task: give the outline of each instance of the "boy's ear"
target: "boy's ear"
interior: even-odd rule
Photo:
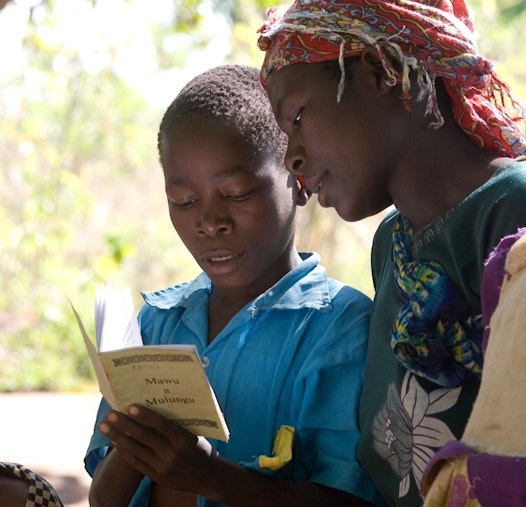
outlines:
[[[310,198],[313,193],[309,190],[307,188],[304,181],[303,176],[299,175],[295,178],[296,192],[297,196],[296,203],[298,206],[302,206],[306,205]]]

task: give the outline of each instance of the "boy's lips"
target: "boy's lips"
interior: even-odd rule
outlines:
[[[204,265],[206,266],[206,271],[210,274],[226,274],[238,267],[240,257],[243,255],[243,251],[218,250],[208,252],[201,257]]]
[[[223,262],[228,261],[236,257],[239,254],[233,253],[232,254],[222,255],[211,256],[206,259],[207,261],[218,262]]]

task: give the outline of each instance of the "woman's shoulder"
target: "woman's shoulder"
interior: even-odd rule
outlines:
[[[513,159],[508,162],[503,164],[487,182],[474,192],[474,196],[478,196],[478,194],[483,194],[494,193],[502,195],[502,197],[518,195],[523,195],[526,190],[526,157],[522,157],[517,159]]]
[[[413,253],[421,258],[438,255],[446,258],[455,257],[457,265],[463,265],[469,258],[473,259],[478,274],[482,268],[482,262],[503,236],[514,233],[519,227],[526,227],[526,160],[511,160],[501,166],[489,180],[449,211],[435,220],[416,234],[413,249]]]
[[[487,182],[465,199],[451,215],[452,220],[463,222],[465,217],[472,220],[474,224],[482,225],[491,229],[502,221],[506,231],[506,223],[513,227],[526,225],[526,158],[521,160],[513,160],[501,166]]]

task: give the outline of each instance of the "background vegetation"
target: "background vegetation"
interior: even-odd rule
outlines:
[[[95,284],[106,281],[121,285],[130,284],[139,308],[139,290],[157,289],[194,276],[199,270],[173,231],[166,212],[161,174],[156,155],[156,131],[163,111],[186,81],[206,68],[228,62],[259,65],[263,54],[256,48],[256,31],[264,19],[264,8],[277,2],[269,0],[0,0],[0,158],[3,168],[0,174],[0,333],[0,391],[29,390],[57,390],[94,388],[93,375],[68,302],[71,298],[92,334],[92,303]],[[379,216],[354,224],[343,223],[332,210],[323,210],[313,202],[300,212],[298,247],[320,251],[329,272],[372,295],[369,267],[369,247]],[[526,97],[526,70],[523,65],[526,24],[526,0],[472,0],[482,52],[495,61],[498,71],[512,86],[518,96]]]

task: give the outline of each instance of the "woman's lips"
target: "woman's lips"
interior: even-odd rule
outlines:
[[[323,207],[328,207],[330,206],[328,202],[326,182],[327,177],[327,173],[324,173],[320,179],[319,179],[315,185],[315,190],[312,191],[317,195],[319,204]]]
[[[310,191],[316,194],[319,192],[323,185],[326,178],[326,173],[323,173],[321,176],[316,179],[312,179],[311,178],[307,185]]]

